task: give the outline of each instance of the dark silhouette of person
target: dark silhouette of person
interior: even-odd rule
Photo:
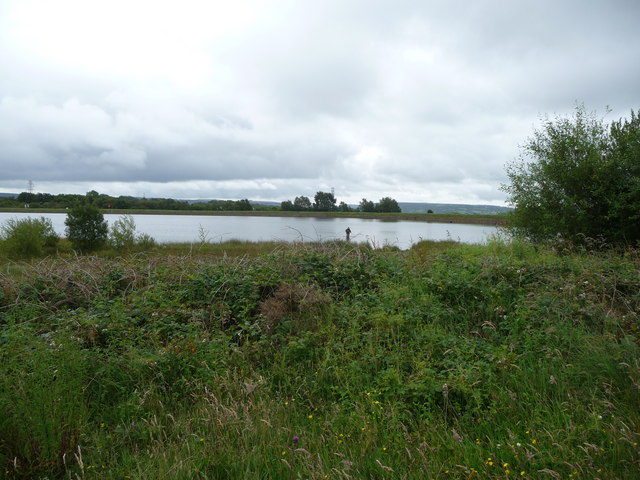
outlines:
[[[348,226],[346,230],[345,229],[346,237],[346,241],[350,241],[350,238],[351,230]]]

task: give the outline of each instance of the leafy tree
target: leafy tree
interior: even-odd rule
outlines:
[[[617,228],[618,238],[613,240],[631,242],[640,240],[640,112],[632,112],[631,110],[631,120],[623,119],[612,123],[610,130],[610,156],[616,160],[610,180],[614,191],[614,201],[611,202],[609,216],[612,220],[617,218]]]
[[[359,206],[359,210],[362,212],[374,212],[376,211],[376,207],[373,201],[369,201],[365,198],[363,198],[360,203]]]
[[[43,217],[39,218],[9,219],[0,227],[0,237],[2,240],[2,247],[10,256],[20,258],[27,258],[40,256],[51,251],[55,251],[59,238],[54,230],[51,219]]]
[[[88,192],[87,191],[85,196],[87,201],[95,205],[97,205],[100,199],[101,195],[100,193],[94,190],[92,190]]]
[[[376,208],[378,212],[389,213],[400,213],[401,209],[398,203],[395,199],[389,197],[381,198]]]
[[[111,204],[113,208],[120,209],[128,209],[133,208],[136,203],[136,198],[129,196],[120,196],[115,199]]]
[[[26,192],[22,192],[18,195],[17,200],[21,203],[26,204],[31,203],[35,201],[36,195],[32,193]]]
[[[243,199],[235,202],[235,206],[234,210],[241,211],[253,211],[253,207],[249,200],[247,199]]]
[[[506,167],[510,184],[503,187],[515,209],[511,223],[515,231],[534,240],[543,240],[559,236],[580,243],[590,238],[601,238],[613,244],[635,243],[640,239],[640,117],[631,110],[631,120],[624,119],[607,125],[593,113],[586,112],[584,106],[578,105],[572,117],[545,118],[543,126],[525,144],[519,158]]]
[[[306,211],[311,210],[312,206],[311,202],[309,198],[305,196],[300,196],[295,198],[293,204],[294,210],[299,211]]]
[[[341,201],[338,207],[338,210],[341,212],[350,212],[354,210],[347,204],[343,201]]]
[[[294,210],[294,206],[292,202],[290,200],[286,200],[286,201],[281,202],[281,207],[280,207],[282,211],[292,211]]]
[[[96,206],[86,203],[82,203],[72,208],[69,212],[65,221],[67,238],[70,240],[75,248],[81,251],[90,251],[99,248],[105,244],[108,234],[108,225],[103,215]]]
[[[336,199],[333,193],[327,192],[318,191],[314,198],[314,202],[313,209],[317,211],[334,211],[337,209],[336,204]]]

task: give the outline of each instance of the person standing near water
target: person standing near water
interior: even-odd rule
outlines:
[[[350,241],[350,237],[351,231],[349,227],[347,227],[346,231],[345,229],[346,236],[346,240],[347,242]]]

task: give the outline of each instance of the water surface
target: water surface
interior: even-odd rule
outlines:
[[[209,242],[222,242],[234,239],[246,241],[324,241],[338,239],[345,239],[345,229],[351,228],[351,241],[371,244],[376,247],[391,245],[404,249],[421,240],[451,240],[474,244],[486,242],[490,237],[499,232],[497,227],[482,225],[443,223],[433,223],[417,221],[347,218],[228,216],[186,215],[155,215],[133,214],[138,233],[147,233],[159,243],[179,242],[184,243],[197,243],[204,239]],[[4,223],[8,218],[46,217],[51,219],[55,230],[59,235],[64,236],[66,213],[10,213],[0,212],[0,223]],[[105,214],[105,219],[111,224],[122,215],[114,214]]]

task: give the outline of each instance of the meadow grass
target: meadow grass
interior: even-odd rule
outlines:
[[[640,307],[640,255],[636,252],[561,252],[516,241],[509,243],[497,240],[485,245],[465,245],[452,242],[422,242],[406,252],[338,242],[311,244],[253,244],[244,242],[158,247],[150,251],[77,256],[67,253],[30,263],[4,262],[0,280],[0,478],[137,479],[366,479],[577,478],[634,479],[640,470],[640,357],[638,323]]]

